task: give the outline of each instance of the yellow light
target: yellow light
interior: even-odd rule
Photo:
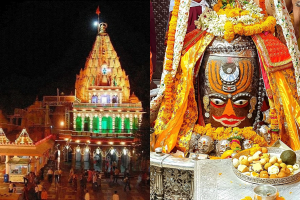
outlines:
[[[102,142],[98,142],[96,143],[100,145],[101,143]]]
[[[64,121],[61,121],[60,124],[62,126],[64,126]]]
[[[125,142],[120,142],[121,145],[125,145]]]
[[[78,152],[80,152],[80,147],[77,147],[76,150]]]
[[[89,148],[87,146],[86,148],[86,152],[89,152]]]
[[[81,140],[76,140],[77,143],[81,142],[79,141]]]
[[[87,140],[87,143],[90,143],[90,140]]]
[[[68,141],[69,139],[68,138],[64,138],[64,140]]]
[[[110,146],[111,145],[115,144],[113,142],[109,142]]]
[[[96,154],[99,154],[100,152],[100,150],[98,149],[96,149]]]

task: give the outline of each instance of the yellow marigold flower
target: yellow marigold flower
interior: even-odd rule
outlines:
[[[231,7],[230,3],[229,5],[228,3],[226,6],[227,9],[230,9]]]
[[[220,9],[217,13],[218,15],[222,15],[226,14],[226,13],[224,9]]]
[[[242,12],[241,10],[240,16],[243,16],[249,14],[249,11],[243,10]]]
[[[253,199],[249,196],[247,196],[243,199],[240,200],[251,200]]]
[[[224,26],[225,32],[227,31],[228,32],[233,32],[234,31],[234,27],[232,23],[229,21],[227,21]]]
[[[234,33],[239,35],[243,35],[244,32],[242,23],[240,23],[234,26]]]
[[[253,26],[254,32],[254,34],[258,34],[262,32],[262,28],[261,28],[260,24],[256,24]]]
[[[213,9],[216,13],[217,12],[220,10],[221,6],[219,4],[215,4],[213,7]]]
[[[237,148],[241,149],[241,147],[237,142],[233,142],[230,144],[230,148],[233,150]]]

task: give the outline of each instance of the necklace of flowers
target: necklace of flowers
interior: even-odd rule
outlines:
[[[171,71],[173,70],[172,66],[173,62],[174,46],[175,40],[175,34],[178,16],[180,0],[175,0],[175,4],[173,8],[172,15],[169,25],[169,29],[167,41],[166,55],[166,59],[164,63],[165,65],[164,67],[169,73],[165,75],[164,81],[165,87],[165,95],[166,103],[165,105],[166,109],[170,109],[171,107],[171,103],[170,103],[172,95],[173,77],[172,79]]]
[[[246,139],[253,141],[253,143],[257,144],[262,147],[263,146],[267,146],[267,143],[264,138],[260,136],[254,131],[253,132],[253,127],[248,127],[240,128],[236,127],[232,128],[230,127],[226,128],[222,127],[214,128],[210,125],[212,124],[207,124],[205,127],[198,124],[197,123],[194,127],[194,132],[201,135],[207,135],[211,137],[215,140],[219,140],[228,139],[235,136],[240,136]]]
[[[198,21],[195,21],[197,28],[204,30],[217,36],[224,37],[229,43],[235,38],[235,34],[249,36],[260,33],[264,31],[269,31],[272,33],[275,31],[276,19],[271,16],[266,17],[265,7],[264,0],[260,0],[260,4],[261,8],[254,3],[253,0],[250,0],[250,2],[240,0],[236,1],[232,0],[218,0],[218,3],[213,6],[213,10],[208,8],[200,15]]]

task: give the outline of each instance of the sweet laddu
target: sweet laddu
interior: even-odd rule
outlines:
[[[151,141],[152,149],[162,147],[164,152],[170,153],[175,147],[186,153],[197,143],[190,138],[200,138],[192,135],[209,135],[215,140],[223,140],[238,135],[261,146],[271,145],[279,139],[283,140],[287,144],[294,150],[300,150],[299,137],[297,133],[297,123],[300,124],[299,88],[299,52],[296,41],[295,32],[290,20],[284,1],[274,2],[276,17],[268,16],[264,0],[259,2],[259,6],[252,1],[219,1],[203,13],[196,22],[197,29],[186,35],[182,47],[178,68],[168,68],[163,77],[164,81],[162,87],[163,93],[151,101],[151,120],[155,119],[154,134]],[[274,36],[276,22],[281,26],[286,44],[284,44]],[[267,125],[270,138],[270,143],[265,139],[264,134],[259,131],[263,125]],[[268,113],[272,113],[272,120]],[[275,17],[282,20],[276,21]],[[167,57],[171,60],[176,58]],[[212,127],[207,127],[208,123]]]

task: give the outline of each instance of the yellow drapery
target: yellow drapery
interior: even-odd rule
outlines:
[[[300,123],[300,108],[299,104],[293,95],[293,92],[288,83],[282,71],[278,71],[276,72],[271,74],[272,78],[276,80],[277,85],[280,96],[284,110],[285,120],[288,126],[288,132],[290,139],[290,144],[292,149],[295,150],[299,150],[300,148],[300,144],[299,137],[297,132],[297,128],[296,121],[299,125]]]
[[[169,111],[164,109],[165,100],[163,100],[156,120],[155,129],[155,135],[157,135],[156,139],[152,142],[151,146],[155,148],[159,147],[163,147],[163,152],[169,153],[175,146],[178,139],[178,134],[180,130],[183,123],[185,113],[187,108],[188,102],[188,97],[191,90],[193,91],[193,73],[194,67],[197,61],[204,52],[209,43],[213,40],[214,36],[212,34],[206,33],[201,39],[184,54],[181,58],[180,67],[178,71],[181,75],[176,75],[177,80],[175,84],[175,98],[173,101],[172,115],[170,120],[163,118]],[[195,120],[190,123],[195,123],[196,119]],[[189,128],[186,132],[190,132]]]

